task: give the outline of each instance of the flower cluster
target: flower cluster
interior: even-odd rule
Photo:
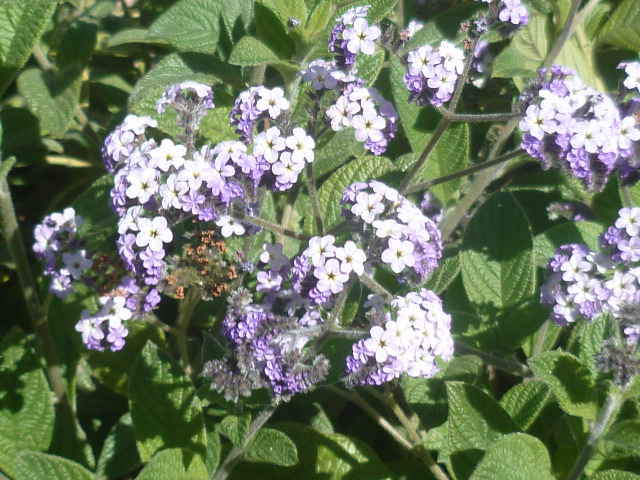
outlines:
[[[164,113],[169,105],[176,113],[175,124],[183,130],[185,134],[179,139],[188,144],[192,144],[200,122],[206,114],[208,110],[214,108],[213,97],[213,92],[210,86],[190,81],[175,84],[167,88],[160,99],[156,102],[156,111],[160,114]]]
[[[610,312],[620,321],[626,321],[624,312],[632,305],[640,304],[640,208],[624,208],[620,210],[618,220],[600,237],[600,245],[605,253],[594,252],[584,245],[574,244],[564,245],[557,249],[547,266],[549,277],[541,292],[541,300],[544,305],[553,309],[549,319],[560,326],[572,323],[581,317],[591,320],[604,312]],[[636,318],[636,325],[625,326],[624,333],[630,341],[637,341],[639,326]]]
[[[83,222],[82,216],[76,216],[74,208],[67,208],[62,212],[57,212],[45,217],[42,222],[35,227],[34,234],[35,241],[32,248],[37,258],[45,261],[44,273],[52,278],[48,290],[53,294],[62,299],[66,298],[72,291],[71,280],[82,280],[93,264],[84,247],[82,241],[77,237],[78,228]]]
[[[254,128],[261,119],[265,119],[276,120],[282,112],[289,109],[289,102],[284,96],[284,91],[278,87],[270,89],[261,86],[259,87],[253,87],[239,94],[229,114],[230,123],[232,127],[236,127],[236,132],[239,136],[239,140],[243,142],[248,143],[252,140]]]
[[[482,2],[490,4],[489,18],[485,20],[488,24],[498,23],[500,32],[505,37],[512,34],[527,24],[529,20],[528,12],[520,0],[481,0]]]
[[[640,94],[640,60],[635,62],[623,62],[618,65],[618,69],[624,69],[625,73],[627,76],[623,82],[623,86],[628,90],[632,92],[636,91]]]
[[[376,323],[370,329],[369,336],[355,343],[352,348],[352,355],[347,358],[347,370],[346,383],[351,386],[362,384],[379,385],[397,378],[404,373],[412,377],[430,377],[439,371],[435,361],[436,356],[447,362],[454,353],[453,341],[450,333],[451,317],[442,310],[442,301],[432,292],[424,288],[417,292],[411,292],[405,296],[395,298],[391,303],[391,311],[385,313],[382,309],[374,307],[368,316]]]
[[[328,44],[330,53],[334,53],[335,65],[342,71],[349,71],[355,62],[356,55],[359,51],[367,55],[373,54],[375,50],[375,41],[379,39],[381,32],[379,28],[375,25],[369,25],[366,16],[369,6],[351,8],[339,17],[331,32]]]
[[[464,64],[464,52],[447,41],[442,41],[439,47],[424,46],[410,52],[407,57],[407,72],[402,79],[410,93],[409,102],[415,101],[419,105],[423,105],[429,102],[436,107],[440,107],[451,98],[459,75],[463,72]]]
[[[526,92],[522,98],[527,100],[526,114],[519,125],[524,133],[521,146],[531,156],[539,160],[544,168],[559,167],[581,180],[586,187],[595,190],[600,190],[616,167],[628,166],[620,171],[623,176],[629,173],[629,160],[633,157],[634,145],[640,138],[640,131],[633,116],[623,116],[612,99],[584,85],[572,70],[553,65],[549,70],[541,69],[539,81]]]
[[[383,265],[388,265],[399,277],[400,281],[420,282],[435,269],[442,253],[442,248],[439,231],[434,222],[422,213],[420,209],[403,197],[395,190],[377,181],[371,181],[367,183],[359,182],[347,187],[342,198],[342,215],[347,221],[353,236],[367,246],[366,250],[368,258],[375,259]]]
[[[307,315],[298,317],[282,310],[282,304],[275,302],[252,303],[252,295],[246,290],[241,288],[230,295],[227,312],[223,322],[221,333],[228,343],[229,352],[223,360],[211,360],[205,364],[202,375],[211,380],[211,388],[224,393],[226,399],[235,402],[241,396],[249,397],[254,389],[268,388],[275,403],[289,398],[297,392],[306,391],[325,377],[328,371],[329,364],[325,357],[304,350],[311,338],[318,335],[319,329],[308,328],[320,322],[320,318]]]

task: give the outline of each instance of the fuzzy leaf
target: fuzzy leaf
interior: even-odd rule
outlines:
[[[598,40],[604,43],[622,48],[636,51],[640,51],[640,32],[638,28],[640,21],[640,3],[635,0],[624,0],[616,9],[599,32]]]
[[[247,36],[241,39],[235,46],[232,51],[229,58],[229,63],[242,66],[253,66],[265,64],[278,64],[283,62],[273,50],[259,40],[253,37]]]
[[[55,1],[38,1],[26,2],[3,2],[0,12],[0,95],[7,88],[20,68],[24,65],[45,28],[57,5]]]
[[[554,480],[551,463],[547,449],[540,440],[532,436],[520,433],[515,433],[499,439],[487,452],[470,478],[470,480]]]
[[[535,236],[534,241],[534,254],[536,266],[545,267],[548,261],[554,254],[555,249],[564,244],[573,243],[580,243],[585,244],[590,248],[594,250],[598,250],[598,237],[602,233],[603,229],[602,225],[594,222],[584,221],[579,222],[568,222],[555,226],[548,230]]]
[[[528,362],[535,375],[546,383],[551,389],[561,408],[568,414],[594,420],[597,414],[596,394],[594,381],[587,367],[577,358],[571,354],[557,351],[552,351],[543,353],[531,358]]]
[[[230,415],[223,418],[219,426],[219,431],[229,439],[235,446],[242,447],[244,443],[248,430],[251,419],[250,415],[246,414],[240,416]]]
[[[141,465],[141,461],[137,451],[135,437],[132,424],[131,413],[126,413],[121,417],[111,429],[104,442],[97,466],[96,472],[98,476],[111,478],[121,476],[136,469]]]
[[[191,381],[184,373],[178,363],[170,356],[149,341],[138,357],[133,367],[129,388],[129,402],[138,451],[143,462],[147,462],[159,449],[175,447],[191,450],[204,458],[206,451],[206,435],[202,410],[196,405],[195,390]]]
[[[298,458],[296,446],[290,438],[285,434],[277,430],[269,428],[262,428],[256,434],[246,448],[243,459],[252,462],[262,462],[285,466],[292,466],[298,464]]]
[[[516,422],[522,430],[528,429],[535,420],[544,407],[551,394],[550,388],[543,382],[533,380],[526,382],[517,384],[505,393],[500,400],[500,404],[505,410]]]
[[[79,464],[65,458],[38,452],[26,450],[19,454],[16,460],[16,480],[41,480],[62,479],[85,480],[96,480],[96,477],[88,470]]]
[[[446,290],[446,289],[457,276],[460,271],[460,256],[457,254],[441,259],[438,266],[424,284],[423,286],[428,289],[439,295]]]
[[[211,54],[215,53],[219,36],[219,16],[222,6],[220,0],[179,0],[156,19],[149,29],[149,39],[158,38],[166,41],[179,51],[197,52]]]
[[[313,164],[313,174],[316,179],[326,174],[347,162],[352,157],[364,156],[365,151],[361,143],[356,140],[352,129],[344,129],[337,132],[328,132],[320,138],[315,149],[315,156]]]
[[[606,433],[598,445],[599,450],[606,456],[610,458],[620,458],[633,456],[637,458],[640,457],[640,442],[637,441],[640,439],[640,420],[623,420],[611,427]]]
[[[171,448],[157,452],[142,470],[136,478],[136,480],[207,480],[209,477],[203,461],[199,456],[188,450],[177,448]]]
[[[610,470],[601,471],[589,476],[589,480],[640,480],[640,475],[626,471],[617,470],[613,469],[608,469]]]

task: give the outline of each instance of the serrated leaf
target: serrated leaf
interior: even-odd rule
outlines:
[[[104,442],[97,466],[96,472],[98,476],[112,478],[121,476],[126,473],[134,470],[142,464],[137,450],[130,412],[126,412],[115,424],[111,429]]]
[[[91,472],[79,464],[65,458],[34,451],[27,450],[19,454],[16,460],[16,480],[41,480],[62,479],[85,480],[95,480],[96,478]]]
[[[366,86],[372,86],[380,73],[385,59],[385,51],[382,49],[377,49],[373,55],[367,55],[361,54],[356,61],[358,66],[358,77],[364,80]]]
[[[73,119],[75,110],[79,103],[80,90],[82,85],[81,71],[78,65],[71,65],[64,70],[56,74],[35,68],[28,68],[21,73],[17,80],[18,88],[29,109],[38,119],[42,136],[48,134],[58,138],[64,135]]]
[[[540,440],[532,436],[520,433],[515,433],[502,438],[492,445],[480,462],[469,480],[554,480],[548,450]]]
[[[290,438],[284,433],[274,429],[268,428],[262,428],[256,434],[247,446],[243,455],[243,459],[250,462],[257,462],[270,463],[283,466],[292,466],[298,464],[298,458],[296,446]]]
[[[372,179],[377,178],[393,170],[393,164],[388,158],[377,156],[366,156],[353,160],[336,171],[322,184],[318,191],[318,200],[322,214],[325,228],[329,228],[339,221],[341,208],[340,201],[345,188],[352,183],[360,181],[368,181]],[[308,227],[315,228],[313,225]]]
[[[15,326],[5,335],[0,347],[0,469],[11,476],[15,475],[15,462],[17,454],[23,450],[47,450],[51,441],[54,422],[54,410],[51,392],[44,374],[34,351],[27,341],[24,334]]]
[[[568,353],[557,351],[551,351],[542,353],[532,358],[528,362],[535,375],[550,387],[561,408],[568,414],[594,420],[597,415],[596,393],[594,381],[587,367],[576,357]]]
[[[523,431],[530,427],[544,407],[551,395],[551,390],[546,384],[540,381],[531,380],[516,385],[507,391],[501,398],[499,403],[504,409],[515,421]]]
[[[166,41],[176,49],[180,51],[212,54],[216,51],[219,35],[219,14],[222,7],[220,0],[179,0],[168,9],[154,21],[149,30],[149,38],[158,38]]]
[[[244,443],[248,430],[251,419],[249,414],[239,416],[231,415],[224,417],[219,425],[219,431],[229,439],[235,446],[242,447]]]
[[[600,31],[598,38],[600,42],[626,49],[640,51],[640,32],[637,27],[640,23],[640,3],[635,0],[624,0],[611,15]]]
[[[313,164],[313,174],[316,179],[343,165],[346,161],[352,157],[363,156],[365,151],[361,143],[356,140],[352,129],[344,129],[337,132],[328,132],[320,138],[315,150],[315,156]]]
[[[191,381],[184,373],[178,363],[170,356],[149,341],[136,360],[131,373],[129,389],[129,402],[138,451],[143,462],[147,462],[159,449],[175,447],[190,450],[204,458],[206,451],[206,435],[202,410],[196,405],[195,390]]]
[[[603,226],[597,223],[588,221],[583,221],[579,222],[569,222],[558,225],[534,237],[534,254],[536,266],[545,267],[549,259],[554,255],[555,249],[565,244],[572,243],[579,243],[587,245],[592,250],[598,250],[599,235],[603,232]]]
[[[253,66],[267,64],[279,64],[283,62],[273,50],[259,40],[253,37],[247,36],[241,39],[234,47],[229,58],[229,63],[242,66]]]
[[[467,478],[479,460],[483,451],[487,450],[493,443],[506,434],[519,431],[519,427],[501,406],[488,395],[481,390],[466,383],[448,381],[446,385],[449,410],[448,424],[448,444],[451,455],[451,462],[458,478]]]
[[[42,34],[49,20],[57,5],[56,1],[42,1],[40,2],[3,2],[0,12],[0,94],[2,94],[9,85],[20,68],[25,64],[38,40]]]
[[[601,453],[609,458],[640,457],[640,442],[637,440],[640,439],[640,420],[623,420],[609,428],[609,429],[598,444],[598,449]]]
[[[209,477],[203,461],[199,456],[188,450],[177,448],[170,448],[156,453],[138,475],[135,480],[207,480]]]
[[[613,469],[608,469],[610,470],[601,471],[589,476],[589,480],[640,480],[640,475],[626,471],[617,470]]]
[[[532,255],[533,241],[530,227],[525,213],[510,193],[498,192],[490,197],[474,215],[464,233],[461,252],[461,270],[463,283],[469,299],[479,313],[491,316],[498,310],[503,310],[513,306],[533,296],[536,284],[534,264]]]

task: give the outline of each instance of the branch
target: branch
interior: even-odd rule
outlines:
[[[312,207],[313,215],[318,235],[323,235],[324,231],[321,213],[317,195],[317,193],[313,176],[313,169],[312,164],[307,162],[305,165],[306,182],[309,195]]]
[[[469,354],[477,356],[481,358],[485,364],[489,365],[515,376],[527,378],[532,377],[533,373],[530,368],[516,360],[511,360],[499,357],[492,354],[468,346],[459,342],[455,342],[455,351],[458,353]]]
[[[259,227],[272,232],[272,233],[281,235],[292,238],[296,240],[308,242],[311,237],[307,235],[300,233],[294,231],[280,226],[267,221],[259,217],[249,216],[245,216],[240,218],[241,221],[247,223],[252,224]]]

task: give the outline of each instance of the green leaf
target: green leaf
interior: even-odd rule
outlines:
[[[85,480],[95,480],[96,478],[91,472],[79,464],[65,458],[53,455],[28,450],[19,454],[16,460],[16,480],[41,480],[62,479]]]
[[[349,158],[354,157],[363,156],[365,151],[361,143],[356,140],[352,129],[344,129],[337,132],[329,131],[319,139],[315,149],[315,156],[313,164],[313,174],[316,179],[344,164]]]
[[[531,380],[526,382],[515,385],[504,394],[500,400],[500,404],[505,410],[516,422],[522,430],[528,429],[540,413],[544,407],[551,394],[550,388],[542,381]]]
[[[204,457],[206,453],[206,435],[202,411],[197,405],[193,385],[180,366],[172,357],[158,348],[155,344],[148,342],[138,357],[133,367],[129,388],[129,403],[138,450],[143,462],[147,462],[157,450],[173,447],[188,449]]]
[[[288,28],[288,20],[293,17],[302,22],[307,19],[307,9],[304,0],[256,0],[275,14],[282,24],[283,27]]]
[[[610,427],[598,444],[598,450],[604,455],[610,458],[636,457],[640,457],[640,442],[637,441],[640,439],[640,420],[623,420]]]
[[[630,50],[640,51],[640,33],[638,26],[640,23],[640,4],[635,0],[624,0],[611,15],[600,31],[598,38],[600,42]]]
[[[219,435],[216,430],[210,429],[212,430],[207,430],[207,455],[205,459],[205,464],[208,472],[212,473],[216,471],[220,461],[221,453],[221,444]]]
[[[545,267],[549,259],[554,255],[555,249],[565,244],[572,243],[579,243],[587,245],[592,250],[598,250],[599,235],[603,232],[603,226],[597,223],[585,221],[579,222],[568,222],[555,226],[548,230],[535,236],[534,241],[534,254],[536,266]]]
[[[594,420],[597,415],[597,405],[594,381],[587,367],[576,357],[568,353],[557,351],[551,351],[542,353],[532,358],[528,362],[535,375],[547,384],[551,389],[561,408],[568,414]]]
[[[551,463],[547,449],[540,440],[532,436],[520,433],[515,433],[504,437],[497,441],[487,452],[470,478],[470,480],[554,480]]]
[[[242,447],[246,437],[251,419],[249,414],[239,416],[231,415],[224,417],[219,425],[219,431],[229,439],[235,446]]]
[[[286,63],[278,57],[278,55],[266,45],[254,37],[246,36],[241,39],[234,47],[229,58],[229,63],[242,66],[253,66],[265,64],[277,64]]]
[[[56,55],[56,67],[63,68],[74,63],[79,63],[84,66],[88,64],[96,45],[98,26],[95,22],[80,20],[75,21],[64,30]]]
[[[307,22],[305,28],[308,36],[312,37],[319,33],[324,31],[331,16],[333,5],[333,0],[318,0],[314,6],[310,14]]]
[[[179,51],[197,52],[211,54],[215,53],[219,37],[219,14],[222,7],[220,0],[179,0],[155,20],[149,30],[149,38],[158,38],[166,41]]]
[[[528,338],[536,333],[548,318],[549,314],[548,310],[541,305],[539,299],[536,298],[525,302],[519,305],[512,311],[508,315],[498,318],[498,337],[503,353],[507,354],[513,352],[513,350],[523,345]]]
[[[97,466],[96,472],[99,477],[106,477],[110,478],[119,477],[138,468],[142,464],[137,451],[135,437],[132,424],[131,414],[126,412],[115,424],[111,429],[104,442]]]
[[[483,391],[466,383],[448,381],[446,385],[449,409],[448,432],[449,451],[451,452],[451,462],[458,478],[467,478],[484,451],[488,449],[493,443],[504,435],[518,431],[519,427],[501,406],[493,399]]]
[[[278,57],[285,59],[293,58],[296,53],[296,44],[288,34],[286,30],[286,25],[283,24],[281,19],[271,10],[257,1],[254,6],[256,31],[257,38],[275,52]]]
[[[386,173],[393,170],[393,164],[388,158],[377,156],[366,156],[353,160],[339,169],[328,178],[318,190],[318,200],[323,217],[324,227],[329,228],[339,221],[341,208],[340,201],[345,188],[349,185],[355,182],[361,181],[365,182],[375,178],[379,178]],[[315,228],[312,219],[307,218],[312,225],[308,225],[309,228]]]
[[[200,126],[200,136],[212,144],[215,144],[227,140],[237,140],[237,134],[235,134],[235,129],[229,124],[228,110],[225,108],[219,107],[221,108],[215,108],[207,112],[207,114],[202,120]]]
[[[588,480],[640,480],[640,475],[630,472],[612,469],[608,469],[610,470],[601,471],[594,474],[588,477]]]
[[[207,480],[209,477],[202,459],[197,455],[192,452],[185,449],[175,448],[171,448],[157,452],[142,470],[136,478],[136,480]]]
[[[54,410],[51,392],[44,374],[34,351],[27,341],[24,334],[15,326],[4,336],[0,347],[0,470],[11,476],[15,476],[15,462],[17,454],[23,450],[46,450],[51,442],[54,420]]]
[[[285,434],[277,430],[269,428],[262,428],[256,434],[247,446],[242,459],[251,462],[262,462],[285,466],[292,466],[298,464],[298,458],[296,446],[290,438]]]
[[[367,20],[371,23],[379,22],[389,14],[391,13],[395,6],[398,0],[370,0],[372,1],[360,2],[356,2],[362,5],[371,5],[371,7],[367,13]]]
[[[39,120],[41,134],[59,138],[64,135],[74,117],[74,113],[79,103],[80,90],[82,84],[81,71],[77,65],[71,65],[56,75],[36,68],[28,68],[21,73],[17,80],[18,88],[29,109]]]
[[[583,364],[587,366],[594,376],[597,374],[594,356],[602,351],[602,347],[605,340],[620,337],[620,327],[610,314],[600,316],[594,321],[589,322],[582,320],[572,329],[568,344],[570,352],[578,357]]]
[[[464,233],[461,254],[461,269],[464,286],[469,298],[478,312],[493,316],[495,309],[505,310],[533,296],[536,284],[535,273],[532,254],[533,241],[530,227],[525,213],[510,193],[498,192],[490,197],[474,215]]]
[[[240,23],[242,32],[245,33],[249,26],[252,20],[254,2],[251,0],[237,0],[232,2],[226,2],[223,8],[220,9],[220,16],[231,39],[235,38],[234,34]]]
[[[373,55],[369,55],[359,54],[358,59],[356,60],[358,67],[358,77],[364,80],[366,86],[373,86],[383,66],[385,58],[385,51],[382,49],[377,49]]]
[[[449,257],[446,257],[440,260],[438,266],[424,284],[423,283],[424,288],[431,290],[438,295],[445,291],[446,289],[457,276],[460,271],[460,258],[457,253]]]
[[[9,85],[20,68],[25,64],[48,22],[57,5],[56,1],[25,2],[3,2],[0,12],[0,94],[2,94]]]

